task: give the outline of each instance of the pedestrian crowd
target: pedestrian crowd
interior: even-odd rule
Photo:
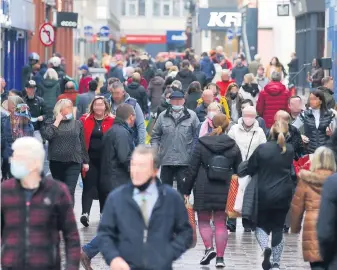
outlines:
[[[59,55],[52,56],[47,65],[39,63],[39,56],[33,52],[29,57],[29,63],[23,70],[23,91],[6,89],[5,79],[1,77],[1,156],[2,160],[1,209],[1,264],[3,270],[48,269],[61,269],[60,231],[65,243],[66,270],[79,269],[80,262],[86,270],[93,269],[90,262],[99,252],[112,270],[158,270],[172,269],[173,262],[196,243],[196,215],[200,236],[205,248],[200,260],[200,265],[209,265],[214,258],[216,268],[225,268],[228,233],[236,233],[237,219],[241,218],[245,233],[254,233],[263,253],[262,270],[280,270],[285,242],[284,233],[299,233],[303,230],[303,258],[314,270],[337,270],[337,135],[335,102],[333,96],[333,78],[322,76],[319,60],[314,58],[312,72],[308,75],[311,91],[306,104],[283,83],[287,72],[276,56],[265,69],[258,54],[250,64],[242,53],[233,64],[225,55],[221,46],[208,53],[204,51],[199,58],[189,49],[182,58],[169,52],[168,59],[152,59],[149,55],[133,51],[125,57],[104,55],[101,66],[106,69],[104,84],[91,75],[90,69],[100,66],[95,56],[89,58],[88,63],[79,67],[81,77],[78,84],[64,72],[65,60]],[[89,242],[81,246],[73,209],[75,202],[74,195],[80,175],[83,183],[81,225],[89,227],[93,200],[99,200],[101,218],[96,236]],[[296,55],[293,54],[289,67],[289,80],[296,81]],[[189,206],[191,193],[194,197],[193,210]],[[50,175],[43,169],[47,159]]]

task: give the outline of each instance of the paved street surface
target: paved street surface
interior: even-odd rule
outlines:
[[[239,227],[237,232],[230,234],[227,248],[225,254],[226,269],[231,270],[261,270],[261,252],[256,241],[253,233],[244,233],[242,227]],[[286,245],[282,260],[282,270],[295,270],[310,269],[307,263],[303,263],[301,247],[300,236],[287,234],[286,237]],[[90,219],[90,227],[85,229],[79,221],[81,213],[81,194],[82,190],[78,187],[76,191],[76,198],[75,211],[81,236],[82,244],[90,241],[96,232],[99,219],[99,210],[98,201],[95,201],[92,208]],[[208,270],[215,269],[215,260],[212,261],[212,265],[208,267],[202,267],[198,264],[204,251],[204,248],[201,239],[199,235],[197,247],[183,255],[181,259],[175,263],[174,270],[192,270],[201,269]],[[92,266],[94,270],[98,270],[109,269],[106,265],[101,256],[98,256],[92,260]]]

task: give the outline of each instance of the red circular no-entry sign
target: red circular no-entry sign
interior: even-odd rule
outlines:
[[[55,30],[53,26],[49,23],[45,23],[40,27],[39,34],[39,38],[41,42],[44,46],[52,46],[55,41]]]

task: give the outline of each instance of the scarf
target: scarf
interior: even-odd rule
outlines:
[[[213,130],[213,125],[212,120],[207,117],[206,117],[204,122],[201,125],[200,131],[199,134],[199,138],[204,136],[210,132],[208,130],[210,126]]]
[[[251,94],[254,99],[259,93],[259,91],[258,84],[253,83],[251,84],[246,84],[242,85],[243,90],[246,92]]]

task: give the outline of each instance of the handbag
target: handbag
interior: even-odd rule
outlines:
[[[193,208],[188,199],[185,199],[185,205],[188,215],[189,222],[192,228],[193,232],[193,241],[190,247],[190,248],[194,248],[196,246],[197,240],[196,225],[195,216],[195,212]]]
[[[229,218],[235,218],[240,217],[240,213],[236,212],[234,209],[236,198],[238,192],[239,184],[237,175],[233,175],[230,184],[229,192],[228,194],[226,208],[225,212]]]
[[[248,175],[248,157],[250,150],[251,144],[254,136],[256,132],[257,131],[254,131],[250,141],[248,149],[245,160],[241,162],[239,166],[238,167],[238,176],[241,177],[246,177],[244,176]]]

